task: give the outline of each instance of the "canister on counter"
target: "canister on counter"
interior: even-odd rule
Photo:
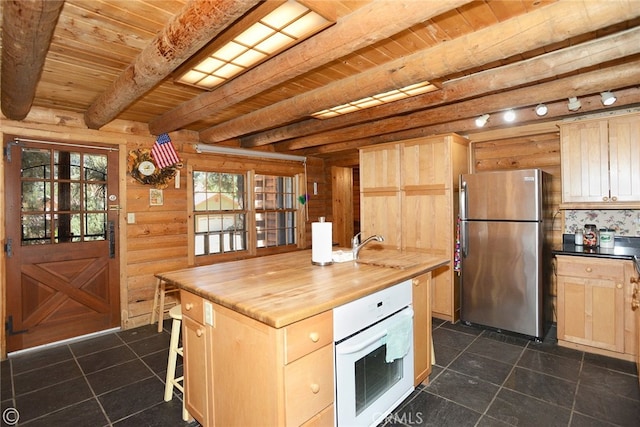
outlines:
[[[599,231],[599,244],[601,248],[614,248],[614,243],[615,235],[613,229],[605,228],[601,228]]]
[[[583,231],[582,229],[575,231],[575,245],[578,246],[582,246],[584,242],[584,238]]]
[[[584,232],[583,243],[585,247],[590,248],[594,248],[598,246],[598,231],[595,224],[586,224],[584,227]]]

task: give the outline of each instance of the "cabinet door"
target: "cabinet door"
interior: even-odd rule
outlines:
[[[207,382],[210,377],[210,372],[205,355],[210,354],[209,347],[210,332],[206,327],[186,316],[183,316],[182,324],[183,328],[184,370],[185,405],[190,415],[194,417],[202,426],[206,426],[210,425],[208,406],[210,400],[213,396],[209,392],[209,385]]]
[[[379,234],[383,236],[385,240],[383,246],[394,249],[400,249],[401,240],[401,227],[400,192],[361,192],[361,229],[363,238],[373,234]]]
[[[567,276],[558,276],[557,291],[558,339],[622,353],[624,349],[624,290],[622,281],[601,279],[589,279]]]
[[[398,144],[388,144],[377,146],[364,148],[360,150],[360,185],[361,191],[375,190],[376,191],[397,191],[400,187],[400,150]]]
[[[417,277],[412,280],[412,296],[414,315],[413,323],[414,331],[414,385],[417,386],[430,376],[432,365],[431,319],[430,298],[431,274],[428,273]]]
[[[608,125],[606,120],[569,124],[561,126],[562,199],[563,203],[578,202],[601,202],[609,199],[608,133]]]
[[[414,186],[431,185],[439,185],[449,189],[452,184],[450,169],[451,168],[450,143],[441,136],[433,140],[427,139],[420,139],[405,141],[402,145],[401,165],[402,169],[402,185],[403,189],[410,189]]]
[[[609,150],[611,199],[618,202],[633,201],[635,202],[640,201],[640,116],[635,115],[613,118],[609,120]]]

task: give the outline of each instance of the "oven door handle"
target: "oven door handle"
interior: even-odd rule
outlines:
[[[370,345],[381,339],[387,335],[387,329],[373,336],[367,340],[363,342],[356,345],[348,346],[336,346],[336,354],[350,354],[358,352],[366,348]]]

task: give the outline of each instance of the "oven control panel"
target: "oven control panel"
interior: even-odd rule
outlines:
[[[375,323],[412,304],[412,286],[411,279],[335,308],[333,311],[334,341],[337,342]]]

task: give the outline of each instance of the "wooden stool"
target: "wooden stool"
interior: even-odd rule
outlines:
[[[163,279],[158,279],[154,295],[153,307],[152,307],[150,324],[155,323],[156,315],[158,316],[158,332],[161,332],[163,327],[164,313],[169,312],[171,306],[167,307],[166,298],[166,294],[179,293],[179,288],[176,286],[171,284],[167,284]],[[173,306],[178,302],[172,302]]]
[[[179,347],[182,316],[180,303],[169,310],[169,314],[172,319],[172,323],[170,343],[164,394],[164,401],[170,401],[173,396],[173,388],[175,387],[183,393],[182,406],[182,417],[184,421],[188,421],[190,417],[188,412],[185,407],[185,400],[183,382],[184,384],[184,376],[175,377],[177,361],[177,355],[183,356],[183,347]]]

